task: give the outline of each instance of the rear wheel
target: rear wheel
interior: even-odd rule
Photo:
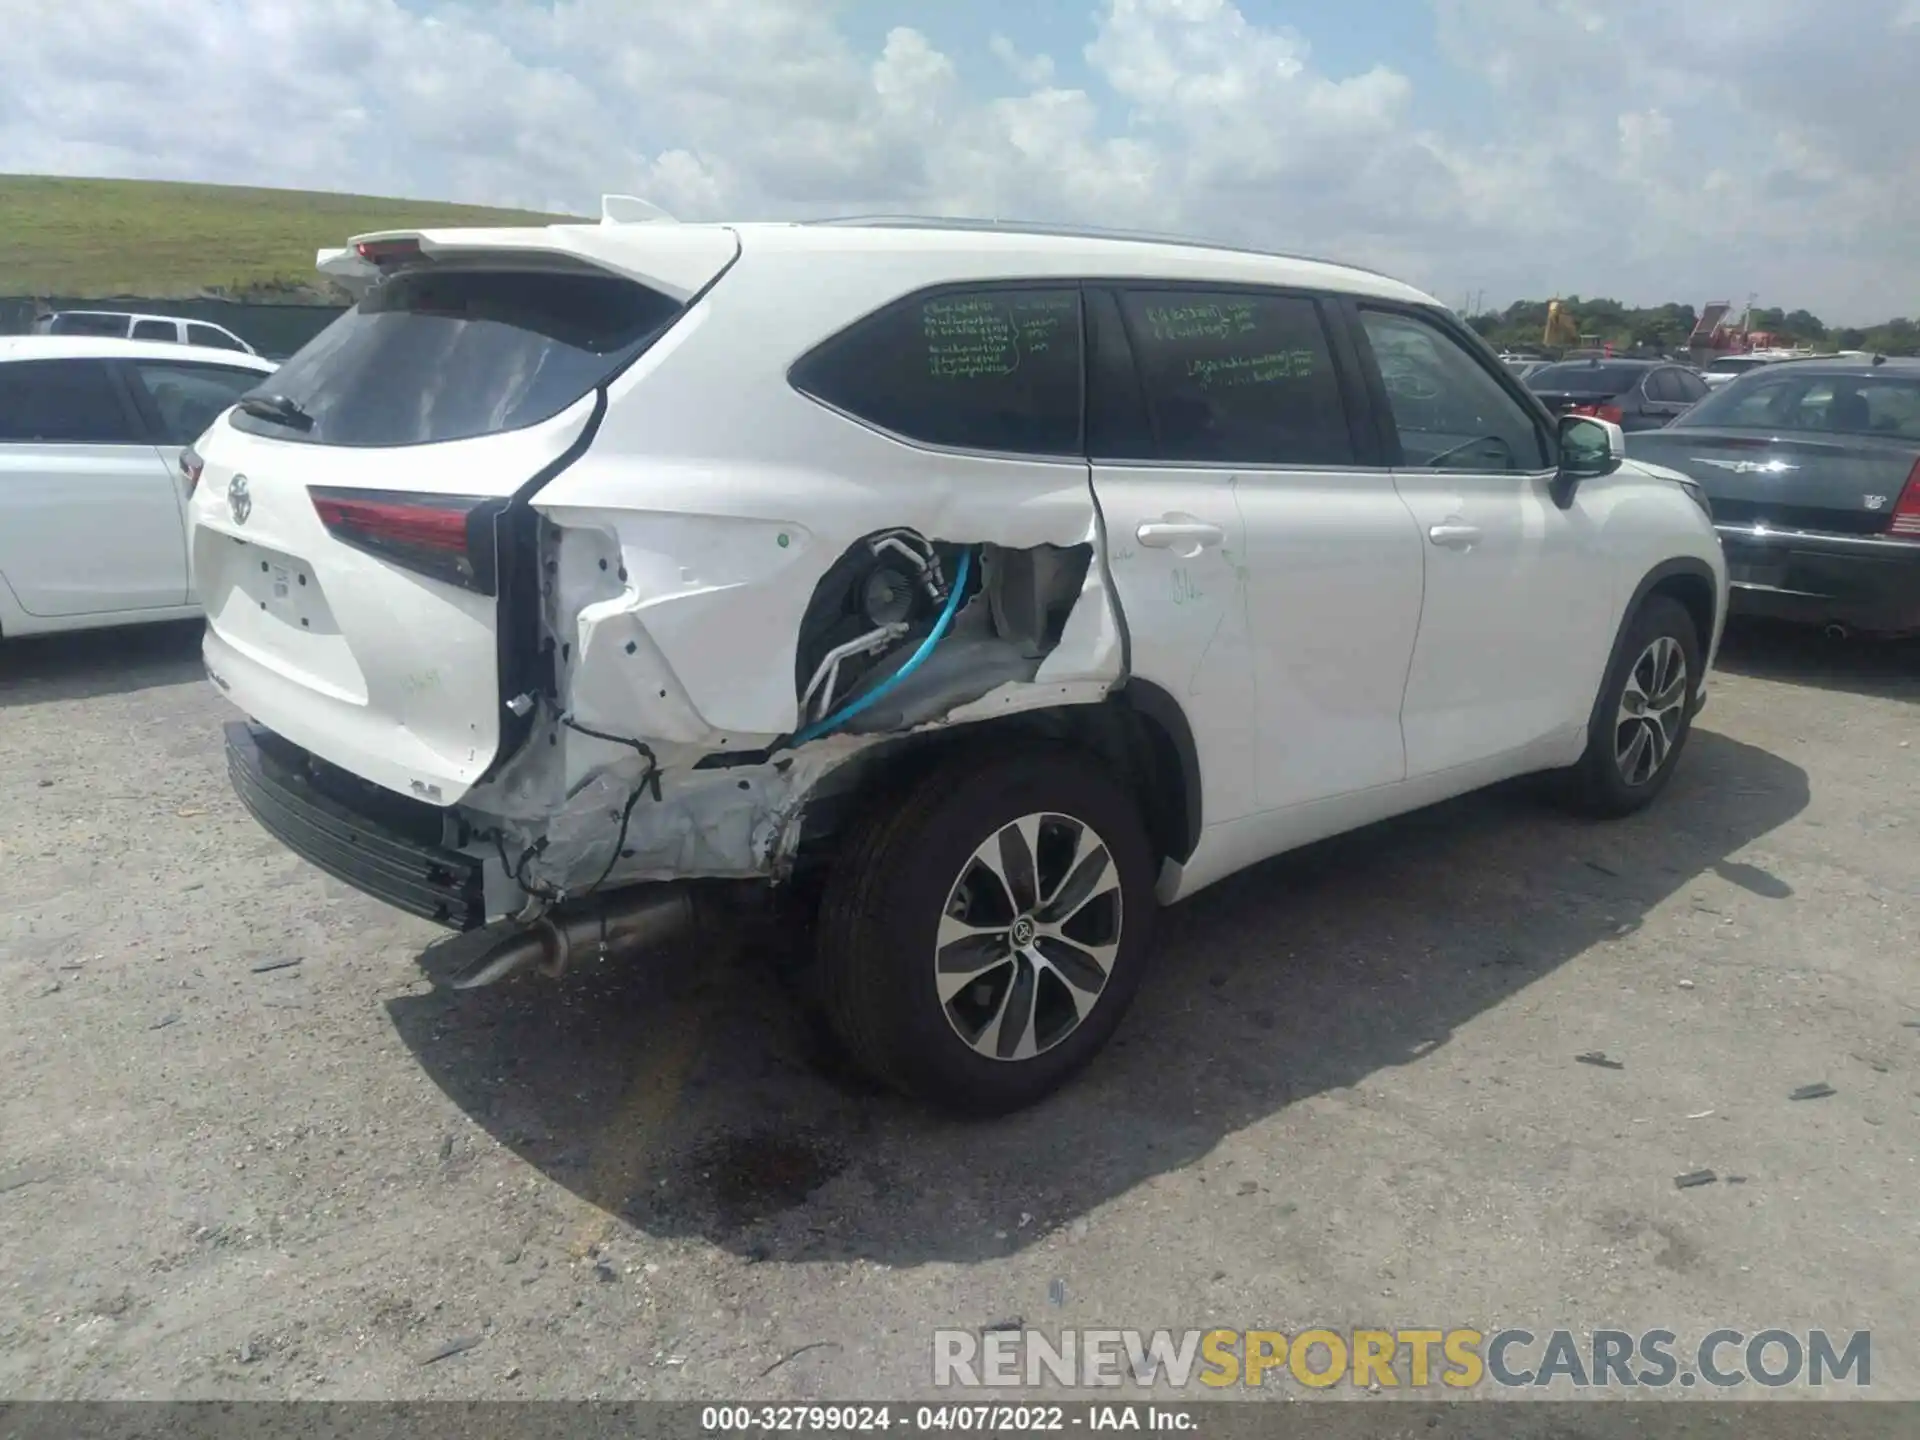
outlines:
[[[1582,811],[1604,817],[1624,816],[1647,806],[1667,784],[1690,734],[1693,696],[1701,680],[1701,645],[1693,618],[1683,605],[1663,594],[1649,598],[1636,615],[1605,682],[1591,719],[1586,754],[1570,775],[1572,798]]]
[[[992,759],[969,757],[944,765],[878,806],[851,838],[828,883],[819,922],[818,982],[828,1021],[857,1064],[879,1081],[943,1109],[982,1114],[1009,1112],[1041,1099],[1085,1065],[1112,1034],[1141,979],[1154,903],[1152,854],[1136,804],[1104,767],[1078,751],[1040,750]]]

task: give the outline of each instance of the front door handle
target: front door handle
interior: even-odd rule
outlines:
[[[1445,523],[1432,526],[1428,532],[1430,540],[1435,544],[1449,549],[1466,550],[1483,539],[1483,532],[1479,527],[1463,523]]]
[[[1200,520],[1167,518],[1141,523],[1136,530],[1136,538],[1142,546],[1152,548],[1173,548],[1189,553],[1197,553],[1198,548],[1221,544],[1226,536],[1221,527]]]

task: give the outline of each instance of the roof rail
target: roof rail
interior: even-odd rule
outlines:
[[[1342,261],[1169,232],[1139,231],[1105,227],[973,217],[927,216],[908,214],[875,214],[828,217],[796,223],[826,227],[923,229],[1092,239],[1181,246],[1327,265],[1389,279],[1395,278],[1365,267]]]
[[[1767,362],[1772,365],[1819,362],[1882,365],[1888,358],[1881,352],[1854,352],[1850,353],[1820,353],[1784,356]]]
[[[628,195],[607,194],[602,197],[600,223],[604,225],[646,223],[677,223],[675,217],[663,209],[642,198]]]

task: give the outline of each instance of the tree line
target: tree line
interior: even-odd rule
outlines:
[[[1683,350],[1700,314],[1694,305],[1674,303],[1636,309],[1614,299],[1570,296],[1561,299],[1562,310],[1574,321],[1581,334],[1619,349]],[[1920,321],[1898,317],[1870,327],[1830,327],[1806,309],[1755,308],[1749,320],[1750,329],[1776,336],[1776,342],[1832,350],[1865,350],[1892,355],[1920,355]],[[1498,346],[1540,345],[1546,322],[1549,300],[1521,300],[1501,309],[1467,316],[1467,323],[1490,342]]]

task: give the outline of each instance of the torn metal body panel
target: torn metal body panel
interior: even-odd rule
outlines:
[[[542,505],[543,613],[556,682],[523,749],[459,807],[476,834],[492,836],[497,860],[521,892],[555,902],[634,882],[714,878],[784,878],[796,855],[808,802],[825,779],[862,752],[887,739],[1044,706],[1098,703],[1122,676],[1119,623],[1095,555],[1099,533],[1090,498],[1076,542],[1012,547],[990,540],[928,539],[910,526],[869,533],[829,556],[814,531],[773,517]],[[911,601],[901,591],[909,581],[926,592]],[[934,623],[941,608],[952,612],[944,631]],[[833,712],[858,709],[836,725]]]

